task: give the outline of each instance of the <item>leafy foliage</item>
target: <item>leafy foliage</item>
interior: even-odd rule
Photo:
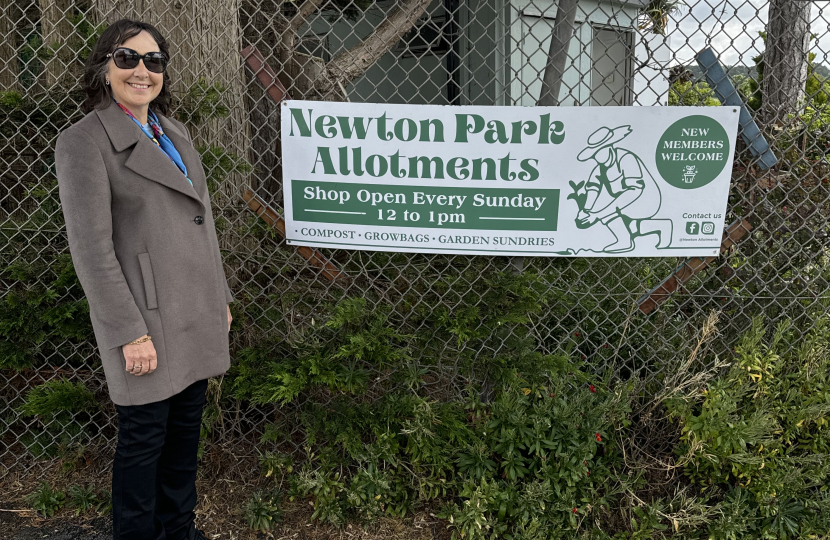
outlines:
[[[239,400],[244,405],[277,405],[294,432],[268,422],[258,445],[262,475],[274,481],[274,489],[256,493],[243,509],[250,527],[267,532],[281,516],[281,497],[310,500],[316,519],[335,524],[404,515],[416,508],[433,508],[448,521],[455,537],[522,539],[549,538],[789,538],[827,535],[826,457],[826,323],[820,319],[809,345],[795,343],[784,326],[769,339],[759,323],[745,336],[737,352],[735,369],[708,384],[705,393],[674,394],[668,406],[680,433],[660,433],[660,442],[675,449],[686,475],[676,479],[677,494],[654,493],[639,464],[625,457],[626,440],[637,438],[637,380],[615,385],[595,371],[600,364],[615,370],[615,380],[676,359],[646,355],[639,346],[653,334],[681,351],[683,336],[649,321],[618,350],[612,346],[631,319],[585,291],[608,283],[618,261],[556,260],[545,274],[499,272],[485,258],[406,259],[409,270],[403,272],[399,254],[359,253],[349,261],[377,279],[356,298],[333,288],[325,292],[333,303],[327,313],[310,310],[297,291],[271,291],[263,303],[248,302],[240,315],[268,328],[260,335],[247,336],[229,380],[204,410],[202,439],[218,436],[225,401]],[[93,341],[87,306],[62,240],[48,232],[62,228],[54,178],[51,145],[57,132],[78,116],[64,95],[32,97],[8,91],[0,95],[0,131],[35,156],[23,186],[38,208],[24,219],[10,218],[1,228],[2,278],[13,284],[0,307],[0,367],[24,369],[55,355],[76,363],[77,344]],[[83,449],[96,401],[82,385],[61,380],[33,389],[17,411],[36,420],[21,440],[36,455],[50,456]],[[177,116],[194,127],[229,114],[221,86],[200,79],[177,102]],[[812,67],[806,90],[816,99],[804,115],[806,128],[791,139],[810,142],[809,159],[821,159],[827,138],[826,85]],[[823,284],[826,272],[810,259],[803,265],[778,248],[785,240],[772,236],[770,252],[783,253],[781,263],[754,266],[772,269],[779,279]],[[199,147],[212,193],[228,175],[251,170],[243,159],[214,146]],[[609,296],[641,291],[674,267],[674,261],[648,260],[614,282]],[[709,86],[687,80],[673,83],[669,97],[671,105],[718,105]],[[73,485],[69,500],[78,513],[111,505],[106,494]],[[264,268],[249,281],[255,294],[287,270],[274,262],[282,253],[257,260]],[[44,484],[31,497],[32,504],[45,516],[65,503],[65,496]],[[372,3],[337,1],[323,4],[326,17],[351,16],[348,7],[364,10]],[[649,24],[659,33],[677,2],[654,2]],[[21,51],[33,55],[26,69],[37,69],[49,56],[34,38]],[[748,98],[761,98],[757,80],[736,81]],[[743,283],[721,282],[732,290],[751,291],[752,282],[772,283],[755,275]],[[816,310],[796,303],[797,323],[813,322]],[[284,452],[287,441],[304,445],[297,464]],[[79,20],[88,44],[99,30]],[[729,270],[749,265],[745,256],[736,254]],[[274,234],[252,215],[256,234]],[[49,349],[51,342],[70,342],[64,350]],[[772,205],[783,203],[773,193],[766,200]],[[797,229],[790,218],[779,229]],[[681,305],[677,319],[689,324]],[[799,250],[811,247],[799,237]]]
[[[69,489],[69,506],[76,509],[75,515],[78,516],[91,510],[95,510],[98,514],[105,514],[111,512],[111,498],[108,492],[99,491],[92,486],[71,485]]]
[[[246,173],[252,169],[251,165],[246,161],[235,154],[226,151],[220,147],[216,146],[199,146],[195,149],[200,153],[202,164],[205,170],[209,193],[213,194],[228,175]]]
[[[219,83],[209,83],[204,79],[199,79],[191,85],[180,99],[176,105],[176,115],[181,122],[189,125],[198,126],[213,118],[224,118],[230,114],[230,110],[222,97],[226,89]]]
[[[62,378],[49,381],[30,390],[18,411],[25,416],[37,417],[40,429],[31,429],[24,436],[22,441],[34,456],[50,456],[66,455],[72,452],[82,452],[84,446],[93,436],[90,420],[90,415],[99,409],[99,405],[93,394],[86,389],[82,383],[74,383]]]
[[[647,4],[640,8],[640,18],[641,20],[639,28],[642,30],[650,30],[656,34],[665,35],[665,31],[668,23],[669,16],[681,10],[685,5],[685,0],[649,0]]]
[[[273,493],[265,493],[260,491],[253,494],[251,498],[246,504],[244,510],[244,514],[249,527],[254,530],[265,532],[269,531],[276,523],[282,519],[282,512],[279,505],[279,497]]]
[[[730,518],[715,521],[709,531],[712,538],[805,538],[826,533],[830,526],[826,485],[830,467],[826,462],[830,443],[830,357],[827,353],[830,342],[830,323],[826,317],[819,319],[813,332],[800,343],[793,342],[787,321],[780,322],[769,337],[760,317],[756,317],[750,330],[744,335],[736,349],[736,359],[730,370],[698,391],[676,396],[667,402],[668,409],[682,427],[681,443],[677,448],[678,455],[684,456],[686,475],[705,489],[722,489],[726,494],[723,504]]]
[[[823,387],[830,372],[827,351],[830,328],[827,317],[819,317],[810,338],[799,345],[783,323],[768,340],[759,319],[739,342],[732,371],[707,383],[705,389],[672,394],[666,406],[679,431],[675,452],[686,473],[675,495],[647,496],[629,508],[627,502],[647,488],[642,468],[622,458],[627,438],[637,436],[637,422],[632,417],[634,384],[616,385],[589,373],[581,360],[535,353],[537,346],[521,329],[547,299],[532,276],[501,275],[490,278],[481,299],[460,299],[458,310],[438,309],[423,313],[423,330],[404,335],[393,322],[394,308],[379,303],[371,310],[367,298],[345,298],[331,308],[329,319],[312,323],[297,340],[269,356],[251,348],[233,373],[233,393],[239,399],[296,407],[294,422],[303,430],[305,455],[299,466],[277,449],[287,436],[271,425],[260,440],[262,472],[291,500],[310,499],[315,519],[340,526],[352,520],[367,522],[382,515],[402,516],[416,508],[437,506],[457,538],[487,539],[564,538],[664,538],[671,532],[676,538],[800,538],[826,530],[826,442],[824,438],[830,397]],[[425,394],[428,369],[408,370],[408,350],[431,347],[432,340],[443,343],[445,356],[457,355],[468,374],[465,399],[435,399]],[[389,386],[382,392],[374,380],[352,388],[333,369],[331,358],[361,360],[354,369],[377,362],[376,372],[389,373]],[[517,340],[497,356],[486,354],[493,339],[511,339]],[[623,525],[610,518],[623,507],[628,516]],[[400,366],[397,379],[386,369],[384,361]]]
[[[93,411],[98,408],[98,404],[93,395],[80,382],[74,383],[62,378],[49,381],[30,390],[27,395],[24,403],[20,408],[22,413],[29,416],[37,416],[48,421],[64,414]]]
[[[536,277],[505,274],[491,277],[481,291],[481,301],[468,300],[477,309],[423,311],[424,332],[402,334],[393,323],[391,306],[377,305],[372,309],[367,298],[345,298],[332,307],[330,318],[321,324],[316,322],[292,344],[281,344],[277,355],[249,348],[233,369],[232,386],[235,397],[261,403],[297,404],[307,446],[307,459],[297,471],[288,457],[267,449],[260,460],[264,474],[280,485],[287,482],[289,499],[310,498],[314,505],[313,518],[340,525],[352,519],[368,521],[381,515],[402,516],[418,505],[458,500],[462,506],[448,505],[442,515],[451,517],[459,534],[484,519],[501,537],[512,538],[529,528],[581,529],[573,508],[578,507],[584,516],[610,502],[606,484],[618,485],[624,475],[610,473],[620,454],[611,439],[615,431],[628,428],[629,387],[589,383],[589,378],[565,356],[546,356],[534,351],[533,339],[523,329],[530,313],[541,310],[544,299]],[[438,401],[420,394],[426,372],[393,367],[408,366],[410,349],[429,347],[432,340],[458,344],[461,361],[479,373],[468,386],[466,401]],[[384,393],[372,389],[369,371],[387,373],[391,384]],[[498,356],[470,355],[469,350],[485,351],[496,340],[511,343]],[[481,379],[493,379],[492,400],[482,401]],[[262,442],[264,448],[281,443],[281,434],[267,430]],[[480,501],[475,516],[468,510],[472,500]]]
[[[296,343],[282,346],[282,354],[275,358],[260,348],[242,351],[240,361],[235,367],[234,391],[237,397],[251,399],[256,403],[288,403],[305,391],[317,386],[327,387],[331,391],[358,394],[366,391],[370,369],[385,369],[408,357],[407,349],[400,344],[404,337],[388,325],[384,311],[369,309],[365,299],[357,298],[338,303],[333,317],[317,331],[300,338]]]
[[[44,517],[52,517],[56,511],[62,508],[66,502],[66,493],[57,490],[53,491],[47,482],[42,482],[33,492],[26,496],[26,501],[36,512]]]
[[[720,102],[715,96],[714,91],[707,83],[702,81],[698,82],[680,80],[673,83],[669,90],[668,104],[671,106],[721,106]]]

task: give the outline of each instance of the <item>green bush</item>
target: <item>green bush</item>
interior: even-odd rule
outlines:
[[[54,457],[82,453],[85,446],[94,437],[93,428],[90,424],[91,417],[100,407],[94,395],[80,382],[74,383],[62,378],[53,380],[31,389],[27,394],[23,403],[18,410],[24,416],[37,418],[37,427],[32,426],[22,438],[23,443],[31,453],[37,457]]]
[[[11,169],[1,172],[8,186],[20,182],[27,198],[36,203],[34,208],[25,208],[0,223],[0,277],[12,284],[0,300],[0,368],[21,369],[31,367],[46,358],[54,356],[67,359],[72,365],[79,365],[83,360],[76,344],[93,340],[88,305],[75,273],[65,240],[50,232],[63,228],[63,217],[60,211],[56,180],[53,173],[53,150],[50,146],[59,131],[77,117],[78,110],[66,104],[78,95],[51,95],[38,98],[13,92],[0,93],[0,131],[8,141],[2,158],[11,163],[16,160],[15,152],[25,149],[36,157],[26,173],[12,177]]]
[[[720,106],[721,102],[715,97],[714,90],[705,82],[677,81],[669,88],[668,104],[671,106]]]
[[[668,410],[681,426],[682,434],[677,450],[689,479],[704,490],[726,493],[721,505],[727,511],[709,526],[710,537],[716,539],[747,537],[779,539],[825,537],[830,529],[830,500],[826,488],[830,465],[827,454],[830,447],[830,360],[830,324],[826,317],[817,320],[813,331],[799,343],[794,340],[787,322],[780,323],[769,337],[760,317],[756,319],[737,347],[735,361],[728,372],[695,391],[676,396],[667,401]]]
[[[538,346],[519,330],[525,322],[508,304],[521,305],[526,314],[535,312],[545,300],[528,277],[507,276],[491,279],[477,310],[434,310],[421,331],[402,333],[390,306],[369,309],[367,299],[346,298],[333,307],[328,321],[317,321],[301,338],[270,356],[255,350],[233,369],[232,386],[237,398],[281,403],[291,422],[300,427],[305,446],[301,466],[277,449],[288,437],[270,424],[260,442],[262,471],[290,500],[307,499],[314,505],[313,518],[327,523],[368,522],[382,515],[403,516],[418,508],[432,508],[447,520],[455,538],[481,539],[576,538],[638,539],[672,537],[694,539],[765,538],[776,539],[820,537],[830,530],[828,499],[825,494],[828,414],[830,407],[830,324],[826,316],[817,316],[803,340],[784,323],[768,338],[759,319],[739,340],[731,370],[681,373],[666,401],[655,401],[656,410],[665,406],[669,421],[653,441],[642,440],[651,414],[644,415],[637,381],[614,385],[590,373],[583,361],[564,356],[529,356]],[[466,398],[429,394],[427,381],[436,382],[426,366],[407,374],[409,351],[441,342],[474,344],[479,354],[464,358],[475,376],[462,375]],[[649,472],[656,462],[625,459],[625,452],[651,443],[671,449],[684,473],[659,492],[650,487]],[[336,359],[351,359],[354,368],[398,375],[383,392],[369,379],[354,387],[335,371]],[[510,336],[517,341],[504,360],[484,353],[492,339]],[[714,358],[701,358],[700,366],[712,366]],[[511,328],[500,335],[497,320]],[[285,380],[297,384],[287,393]],[[523,304],[525,295],[537,303]]]
[[[459,534],[484,519],[500,538],[516,538],[528,529],[586,530],[579,522],[609,508],[620,492],[638,479],[613,471],[620,468],[620,450],[615,438],[628,429],[631,386],[600,383],[567,357],[539,354],[526,326],[530,314],[540,311],[546,299],[539,276],[506,274],[489,277],[460,304],[478,306],[474,309],[415,311],[414,317],[423,319],[422,331],[404,333],[392,306],[371,306],[366,298],[345,298],[332,307],[330,319],[316,322],[292,343],[281,342],[243,351],[232,371],[231,384],[235,397],[263,404],[272,402],[299,407],[295,419],[303,429],[307,458],[296,472],[289,457],[270,449],[283,441],[283,435],[272,428],[263,436],[262,471],[281,485],[286,482],[288,499],[310,498],[314,506],[313,518],[338,525],[350,520],[369,521],[381,515],[402,516],[421,504],[443,505],[442,515],[451,518]],[[411,366],[411,350],[431,351],[438,346],[476,376],[466,377],[466,399],[434,399],[422,393],[430,377],[428,366]],[[370,373],[382,373],[387,385],[368,378]],[[475,514],[470,514],[468,501],[479,501]],[[497,355],[484,353],[508,342]],[[459,349],[446,351],[449,342]]]
[[[482,416],[473,426],[465,444],[454,445],[456,497],[461,499],[446,512],[459,536],[466,538],[526,538],[554,530],[564,537],[582,534],[597,526],[589,525],[610,508],[620,490],[635,485],[636,479],[623,472],[622,455],[614,437],[625,436],[629,423],[629,389],[625,386],[599,390],[582,382],[569,365],[563,364],[563,370],[551,373],[549,384],[522,388],[520,383],[504,387],[492,405],[476,407]]]
[[[819,106],[807,105],[799,115],[797,120],[789,123],[789,127],[780,145],[788,165],[796,169],[796,174],[805,175],[817,168],[816,162],[820,162],[824,165],[828,164],[827,156],[830,151],[830,107],[825,105]],[[816,173],[821,174],[821,170],[815,170]],[[790,115],[791,120],[795,119],[794,115]]]
[[[92,393],[88,391],[82,383],[73,383],[63,378],[50,381],[34,388],[29,391],[24,403],[19,409],[23,414],[29,416],[37,416],[44,421],[49,421],[68,414],[95,411],[99,406]]]

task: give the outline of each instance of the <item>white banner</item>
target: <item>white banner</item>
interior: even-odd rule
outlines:
[[[282,145],[286,231],[289,244],[365,250],[494,255],[584,256],[710,256],[719,254],[740,112],[736,107],[507,107],[412,105],[287,101],[282,104]]]

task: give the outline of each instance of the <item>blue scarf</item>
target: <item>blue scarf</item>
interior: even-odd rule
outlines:
[[[167,135],[164,134],[157,117],[153,111],[148,109],[148,121],[152,134],[146,132],[143,125],[140,122],[128,109],[116,101],[116,103],[141,129],[150,139],[160,147],[171,160],[181,171],[185,176],[189,183],[193,185],[187,174],[187,169],[174,145]]]

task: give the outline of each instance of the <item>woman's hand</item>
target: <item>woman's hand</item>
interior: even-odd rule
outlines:
[[[126,363],[125,367],[127,372],[137,376],[145,375],[154,372],[157,366],[157,355],[152,341],[149,340],[142,343],[122,345],[122,349]]]
[[[228,327],[228,331],[230,330],[232,321],[233,320],[232,317],[229,305],[228,303],[227,307],[227,311]]]

